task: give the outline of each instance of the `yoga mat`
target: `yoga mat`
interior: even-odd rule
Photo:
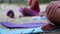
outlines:
[[[15,24],[11,22],[1,22],[1,26],[2,25],[8,28],[31,28],[38,27],[46,25],[46,23],[39,23],[41,22],[37,23],[33,22],[32,23],[22,24]]]
[[[53,31],[54,30],[50,31],[43,31],[42,28],[41,30],[42,26],[33,28],[21,29],[6,29],[2,27],[0,27],[0,34],[22,34],[20,33],[25,34],[36,33],[41,32],[39,33],[43,32],[47,32],[47,33],[51,32],[55,32],[60,31],[60,29],[57,29]]]

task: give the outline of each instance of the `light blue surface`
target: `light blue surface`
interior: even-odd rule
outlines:
[[[45,16],[38,18],[34,18],[34,20],[46,20],[46,16]]]
[[[5,29],[1,27],[0,28],[0,33],[3,34],[18,34],[25,33],[23,34],[27,33],[31,33],[42,32],[41,27],[32,28],[24,29],[11,29],[13,30],[9,29]]]

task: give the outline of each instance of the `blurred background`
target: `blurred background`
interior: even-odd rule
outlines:
[[[0,0],[0,10],[6,10],[6,8],[7,8],[7,11],[9,8],[12,9],[12,8],[19,8],[19,7],[24,6],[24,7],[29,7],[29,0]],[[51,1],[55,1],[55,0],[39,0],[40,6],[41,9],[40,9],[41,11],[45,11],[45,9],[49,2],[50,3]],[[14,6],[15,6],[15,7]],[[8,7],[8,8],[7,7]],[[5,9],[4,9],[5,8]]]
[[[15,16],[17,16],[18,18],[19,14],[18,8],[19,10],[19,8],[24,6],[25,7],[29,7],[29,0],[0,0],[0,20],[4,19],[3,18],[7,19],[6,14],[8,10],[13,10],[15,12]],[[50,3],[52,1],[57,1],[55,0],[39,0],[40,6],[41,10],[40,8],[41,12],[44,11],[45,11],[46,8],[49,2]],[[57,32],[55,33],[52,34],[59,34]],[[47,33],[47,34],[51,34],[52,33]],[[22,19],[21,18],[21,20],[22,20]]]
[[[1,19],[3,16],[6,16],[7,11],[9,10],[13,10],[15,12],[15,16],[19,16],[19,14],[20,14],[18,10],[19,10],[20,7],[29,7],[29,0],[0,0],[0,17],[2,15]],[[39,4],[41,12],[44,11],[45,11],[46,8],[49,2],[50,3],[52,1],[56,1],[54,0],[39,0],[40,6]],[[5,18],[6,18],[7,17],[5,17]]]
[[[0,3],[9,3],[12,4],[10,3],[18,4],[16,3],[20,4],[24,4],[28,5],[28,1],[30,0],[0,0]],[[52,1],[55,1],[53,0],[39,0],[40,4],[44,4],[48,3]]]

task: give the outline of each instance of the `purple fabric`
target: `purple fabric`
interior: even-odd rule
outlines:
[[[14,24],[11,22],[2,22],[1,24],[6,27],[11,28],[32,28],[42,26],[46,25],[46,23],[34,23],[22,24]]]
[[[19,11],[25,16],[37,16],[37,13],[35,11],[28,8],[20,8]]]

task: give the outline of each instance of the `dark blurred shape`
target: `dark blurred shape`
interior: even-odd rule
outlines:
[[[4,1],[5,0],[0,0],[0,3],[3,3]]]
[[[55,1],[53,2],[52,2],[47,6],[46,11],[46,15],[48,19],[50,22],[47,23],[50,23],[42,27],[42,30],[55,30],[60,29],[60,1]]]
[[[11,10],[10,9],[7,13],[7,16],[11,18],[14,18],[14,12]]]
[[[54,1],[56,2],[51,2],[47,7],[46,9],[47,17],[53,24],[60,25],[60,1]]]

